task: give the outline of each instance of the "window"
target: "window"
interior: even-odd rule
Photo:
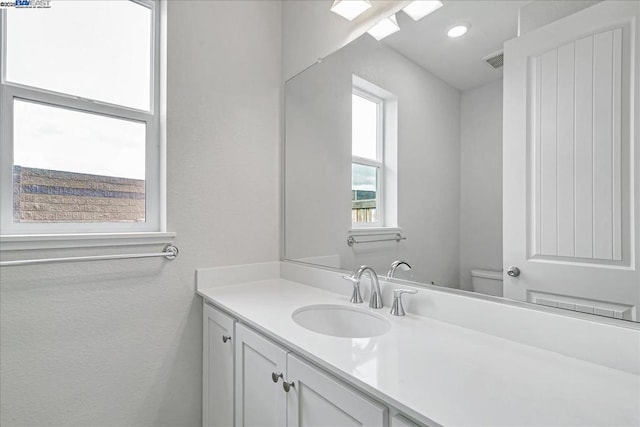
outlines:
[[[398,98],[392,93],[356,75],[353,75],[352,100],[352,171],[351,178],[352,208],[352,234],[389,233],[398,233],[398,221]]]
[[[383,147],[384,143],[383,132],[383,100],[354,87],[352,95],[352,222],[354,226],[382,226],[384,222],[384,194],[383,190],[384,172]]]
[[[0,190],[1,235],[141,232],[162,231],[161,204],[160,81],[159,4],[150,0],[53,1],[47,9],[27,9],[11,8],[1,11],[0,47],[2,54],[2,72],[0,90]]]

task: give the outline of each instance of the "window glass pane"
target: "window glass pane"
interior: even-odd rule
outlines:
[[[145,123],[92,114],[30,102],[14,100],[14,222],[141,222],[145,220],[145,146],[146,132]]]
[[[378,168],[376,167],[363,165],[352,163],[352,223],[370,223],[377,222],[377,208]]]
[[[375,160],[377,159],[377,133],[378,129],[377,122],[377,103],[354,94],[352,96],[352,155]]]
[[[7,80],[12,82],[149,111],[151,103],[151,32],[152,16],[151,9],[129,1],[117,0],[97,1],[51,1],[51,8],[26,10],[11,8],[7,9]]]

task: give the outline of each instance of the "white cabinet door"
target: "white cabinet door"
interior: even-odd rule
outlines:
[[[640,40],[640,3],[636,1],[605,1],[526,34],[505,44],[503,145],[504,189],[504,253],[505,273],[509,266],[519,267],[520,275],[516,277],[504,276],[504,293],[506,297],[614,317],[638,320],[640,301],[640,187],[637,176],[640,172],[639,115],[640,81],[638,77]]]
[[[234,404],[234,320],[209,304],[205,301],[203,307],[203,426],[229,427],[233,426]]]
[[[369,399],[323,372],[313,367],[290,353],[287,362],[287,381],[292,381],[294,385],[287,394],[287,427],[338,427],[357,426],[380,427],[387,426],[387,408]]]
[[[420,427],[415,423],[409,420],[403,416],[399,414],[397,414],[391,417],[391,427]]]
[[[282,385],[283,379],[277,375],[281,375],[286,378],[287,351],[239,323],[236,328],[236,345],[235,349],[236,371],[235,403],[236,407],[236,426],[241,427],[267,426],[280,427],[286,426],[286,395]],[[277,382],[273,381],[272,374],[276,375]]]

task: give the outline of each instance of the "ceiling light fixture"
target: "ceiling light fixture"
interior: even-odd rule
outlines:
[[[453,38],[457,38],[462,36],[467,33],[469,26],[465,25],[459,25],[453,27],[449,29],[447,33],[448,37]]]
[[[394,14],[380,21],[369,30],[367,32],[378,41],[400,30],[395,14]]]
[[[409,16],[415,21],[419,20],[443,6],[442,1],[438,0],[417,0],[412,2],[402,9]]]
[[[366,0],[334,0],[330,10],[335,13],[350,21],[354,19],[371,7],[370,1]]]

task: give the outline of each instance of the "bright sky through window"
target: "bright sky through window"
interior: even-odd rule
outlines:
[[[7,80],[26,85],[148,111],[151,106],[151,36],[152,14],[150,9],[130,1],[115,0],[93,1],[51,1],[51,8],[33,10],[7,9]]]
[[[377,159],[377,117],[378,105],[374,102],[354,94],[352,96],[352,155],[373,160]]]
[[[41,104],[16,100],[14,104],[14,164],[26,167],[138,179],[145,179],[145,123],[118,119],[95,114],[84,113],[67,109],[51,107]]]

